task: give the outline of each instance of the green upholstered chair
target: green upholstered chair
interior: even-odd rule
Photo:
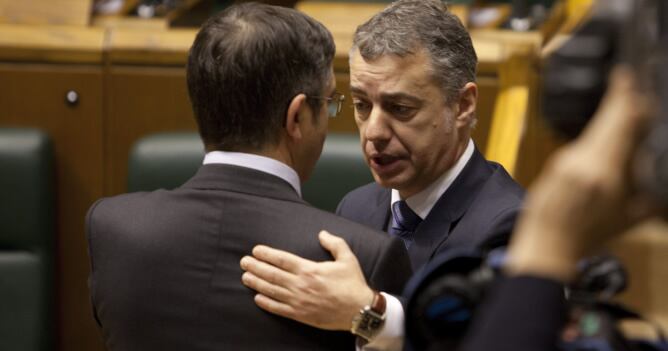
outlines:
[[[161,188],[170,189],[178,187],[194,174],[202,162],[204,153],[202,142],[196,133],[161,133],[147,136],[136,142],[129,157],[128,191],[148,191]],[[322,155],[310,179],[303,186],[303,198],[314,206],[333,212],[340,199],[349,191],[360,185],[374,181],[363,159],[357,136],[346,134],[330,134],[327,138]]]
[[[52,350],[54,325],[53,308],[55,299],[53,279],[54,269],[54,224],[53,149],[49,138],[42,132],[29,129],[18,129],[0,128],[0,350]]]
[[[158,189],[172,189],[181,185],[193,176],[202,163],[204,155],[204,147],[198,135],[192,131],[176,133],[159,133],[146,136],[136,142],[130,152],[128,170],[128,192],[145,191],[150,191]]]
[[[373,177],[363,158],[359,138],[356,134],[339,134],[329,133],[320,158],[310,178],[303,186],[303,198],[310,203],[319,208],[333,212],[344,195],[357,187],[373,181]]]

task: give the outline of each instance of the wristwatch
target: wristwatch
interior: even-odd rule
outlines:
[[[368,341],[369,341],[377,334],[384,324],[385,320],[386,302],[385,297],[380,293],[374,290],[374,297],[370,305],[364,306],[357,315],[353,318],[352,323],[351,332],[356,335],[361,337]]]

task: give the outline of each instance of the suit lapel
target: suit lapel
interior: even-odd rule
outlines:
[[[376,229],[381,230],[386,232],[390,218],[391,211],[390,213],[391,190],[386,188],[381,187],[374,183],[374,191],[373,198],[375,202],[374,206],[369,210],[364,213],[368,213],[366,225]]]
[[[415,235],[415,241],[409,250],[414,271],[428,261],[450,237],[460,219],[464,215],[484,183],[491,176],[492,171],[486,161],[476,149],[465,167],[448,189],[437,201],[435,205],[417,229]]]

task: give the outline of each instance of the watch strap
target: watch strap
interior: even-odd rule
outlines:
[[[386,308],[386,300],[383,294],[373,290],[374,296],[370,305],[364,306],[357,315],[353,318],[352,323],[351,332],[356,335],[361,337],[367,341],[371,340],[378,332],[384,324]]]
[[[386,307],[386,300],[384,296],[384,295],[379,292],[374,290],[374,297],[371,304],[370,304],[369,308],[380,315],[385,315]]]

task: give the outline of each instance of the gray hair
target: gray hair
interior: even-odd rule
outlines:
[[[469,82],[475,82],[477,58],[470,36],[459,19],[448,10],[446,5],[441,0],[397,0],[356,29],[351,55],[357,48],[364,59],[371,60],[387,54],[403,57],[416,54],[423,49],[427,51],[431,60],[432,77],[441,88],[448,102],[456,101],[460,90]]]

